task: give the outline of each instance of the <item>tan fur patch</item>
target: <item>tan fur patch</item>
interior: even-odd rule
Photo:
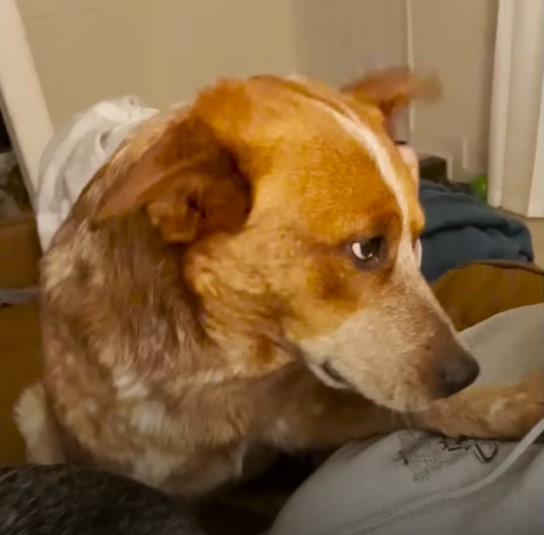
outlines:
[[[28,463],[45,464],[57,464],[65,461],[54,424],[51,420],[43,388],[40,383],[29,388],[24,392],[14,410],[15,419],[18,427],[26,442],[27,458]]]

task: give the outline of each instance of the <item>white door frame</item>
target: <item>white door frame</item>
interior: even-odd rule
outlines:
[[[35,207],[38,184],[39,164],[42,153],[53,132],[53,128],[38,76],[34,64],[23,23],[16,0],[0,0],[0,109],[5,122],[32,202]]]

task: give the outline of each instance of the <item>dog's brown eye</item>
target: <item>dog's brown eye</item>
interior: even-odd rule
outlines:
[[[355,241],[350,244],[351,251],[358,263],[368,264],[368,263],[379,260],[382,244],[382,237],[376,237],[366,240]]]

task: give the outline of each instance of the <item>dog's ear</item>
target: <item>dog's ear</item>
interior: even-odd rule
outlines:
[[[373,103],[379,107],[386,119],[390,118],[396,111],[407,106],[415,100],[436,100],[441,94],[441,86],[436,76],[423,76],[412,72],[406,67],[395,67],[370,73],[364,77],[343,87],[341,92],[359,101]]]
[[[342,113],[354,113],[363,117],[367,120],[374,120],[385,123],[386,130],[392,133],[396,112],[406,107],[414,100],[436,100],[442,92],[438,78],[431,76],[423,76],[413,73],[407,68],[396,67],[371,73],[362,78],[343,87],[339,93],[318,81],[303,77],[291,77],[287,81],[291,86],[307,96],[320,100]]]
[[[93,220],[96,225],[140,209],[145,209],[153,225],[159,229],[166,241],[182,243],[191,242],[205,234],[218,231],[234,231],[242,226],[248,214],[250,205],[250,188],[248,182],[238,168],[235,155],[220,143],[209,126],[190,109],[186,111],[177,110],[148,122],[134,132],[99,172],[104,191]]]

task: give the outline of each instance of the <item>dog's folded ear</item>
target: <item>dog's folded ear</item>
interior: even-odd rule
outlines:
[[[205,234],[218,231],[234,231],[242,226],[250,208],[250,188],[248,182],[238,168],[236,158],[216,137],[212,129],[190,109],[184,110],[175,110],[148,122],[134,132],[98,173],[103,186],[103,192],[93,219],[95,226],[137,210],[145,209],[153,225],[159,229],[166,241],[184,243],[191,242]]]
[[[419,75],[404,67],[394,67],[387,69],[373,72],[360,79],[348,84],[341,89],[344,94],[360,101],[373,103],[379,107],[386,119],[390,118],[395,112],[407,106],[415,100],[423,100],[432,101],[441,96],[441,86],[436,76],[427,76]]]

